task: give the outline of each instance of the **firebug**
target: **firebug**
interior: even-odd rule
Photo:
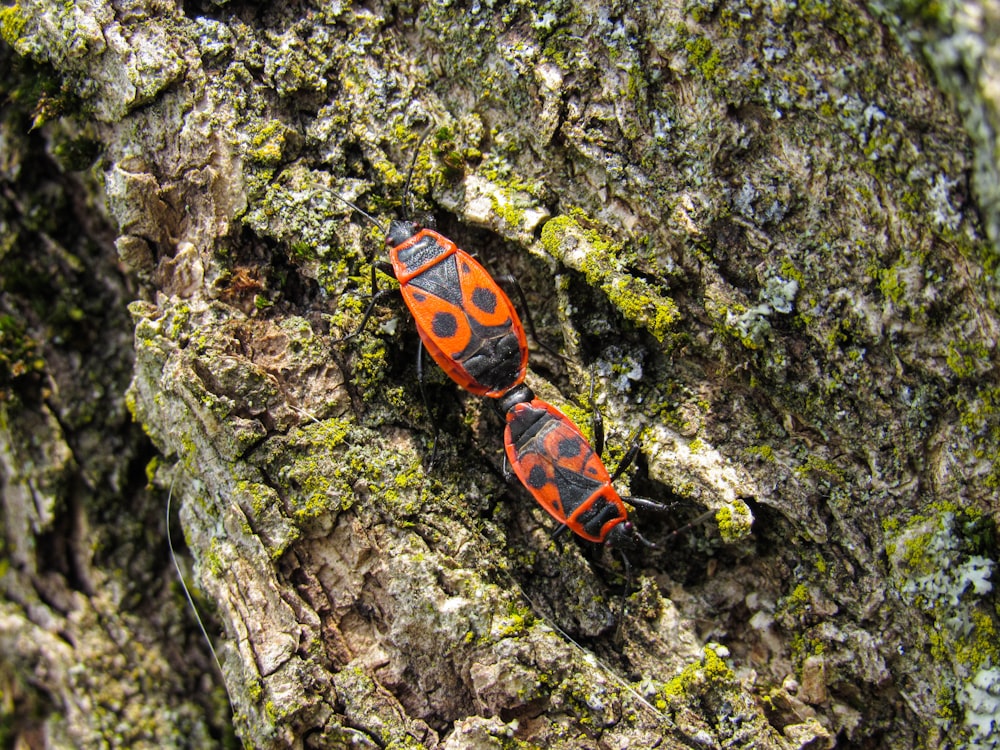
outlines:
[[[480,263],[439,232],[408,219],[390,221],[387,231],[376,219],[335,192],[337,198],[365,217],[383,232],[389,251],[390,265],[382,268],[398,280],[402,297],[414,320],[422,345],[437,363],[457,384],[475,395],[496,398],[523,382],[527,370],[528,348],[524,327],[509,297]],[[375,266],[372,268],[372,299],[358,329],[344,339],[351,338],[363,330],[377,302],[384,298],[387,292],[375,292]],[[406,205],[413,168],[412,163],[403,196]]]
[[[624,502],[663,511],[666,507],[652,500],[636,497],[622,498],[612,485],[634,456],[638,448],[630,450],[614,474],[609,473],[600,457],[604,434],[595,430],[596,451],[573,422],[554,406],[536,397],[528,386],[520,385],[496,401],[495,407],[505,418],[504,446],[507,459],[514,473],[537,502],[562,525],[584,539],[597,543],[605,543],[621,550],[636,548],[639,544],[655,546],[638,532],[629,518]]]

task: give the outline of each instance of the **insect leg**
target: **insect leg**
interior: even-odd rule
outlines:
[[[622,641],[622,630],[623,624],[627,615],[627,602],[628,596],[632,589],[632,568],[628,557],[623,550],[619,550],[620,555],[625,569],[625,586],[622,593],[620,607],[620,614],[618,618],[613,639],[615,643],[620,645]]]
[[[611,476],[612,483],[621,476],[628,467],[633,463],[639,452],[640,448],[637,436],[633,436],[628,450],[621,460]]]
[[[649,540],[639,533],[637,530],[633,529],[632,535],[635,539],[648,548],[657,548],[658,545]]]
[[[361,333],[366,326],[373,312],[376,305],[380,302],[397,293],[399,289],[391,289],[377,290],[377,282],[376,271],[380,270],[390,276],[394,276],[394,272],[390,263],[378,261],[371,265],[371,297],[360,325],[354,332],[335,340],[336,344],[353,338]]]
[[[669,512],[673,506],[644,497],[624,496],[621,500],[635,507],[660,513]],[[697,526],[713,518],[717,512],[713,510],[708,510],[682,526],[669,533],[666,538],[669,539],[684,533]],[[634,537],[645,546],[652,547],[659,546],[643,538],[637,531],[633,531]]]
[[[334,340],[334,343],[340,343],[353,338],[362,333],[370,319],[374,311],[375,306],[380,302],[398,293],[398,289],[383,289],[373,294],[367,307],[361,323],[355,331],[340,338]],[[374,277],[374,266],[373,268],[373,279]]]
[[[515,474],[510,466],[506,452],[503,453],[502,466],[501,470],[505,483],[512,484],[515,478]]]
[[[636,507],[642,508],[645,510],[651,510],[656,512],[665,513],[669,511],[672,506],[644,497],[639,497],[627,496],[621,498],[626,502]]]
[[[691,521],[668,534],[667,539],[673,538],[689,531],[693,528],[715,517],[716,513],[714,510],[708,510]]]
[[[514,276],[508,271],[506,274],[496,279],[497,282],[505,284],[511,287],[517,295],[520,303],[520,310],[523,320],[534,343],[556,358],[564,361],[568,360],[565,356],[543,342],[538,335],[533,320],[528,302],[522,287]]]

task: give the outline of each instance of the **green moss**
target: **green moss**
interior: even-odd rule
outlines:
[[[944,661],[952,658],[961,664],[976,667],[986,664],[1000,664],[1000,636],[998,632],[997,622],[987,609],[975,609],[969,613],[970,631],[966,637],[956,641],[946,638],[940,638],[940,649],[932,650],[935,658]]]
[[[263,687],[259,680],[254,680],[247,685],[246,690],[247,697],[253,702],[259,702],[263,695]]]
[[[815,637],[811,637],[803,633],[796,633],[791,638],[789,644],[789,654],[793,662],[800,668],[809,657],[823,654],[826,648],[825,643],[819,638]],[[797,617],[803,614],[801,610],[794,613]]]
[[[755,445],[747,448],[746,451],[749,455],[755,456],[766,462],[773,462],[775,458],[773,450],[770,445]]]
[[[795,281],[800,287],[804,286],[806,281],[803,272],[788,258],[786,257],[781,259],[780,268],[780,275],[783,279]]]
[[[731,543],[747,537],[751,531],[751,515],[748,509],[738,500],[737,503],[724,506],[716,511],[715,519],[721,536],[724,542]]]
[[[735,674],[712,645],[705,645],[702,659],[685,667],[681,673],[670,680],[663,688],[664,697],[690,699],[691,697],[703,694],[711,688],[726,687],[731,687],[735,689]]]
[[[219,552],[221,545],[218,539],[212,538],[209,548],[205,553],[202,562],[214,577],[221,577],[227,568],[223,562]]]
[[[822,0],[802,0],[799,4],[799,12],[801,16],[809,22],[818,23],[823,23],[829,21],[834,15],[833,9],[830,5]]]
[[[699,72],[708,83],[716,83],[720,77],[722,67],[721,58],[718,52],[713,46],[710,40],[704,37],[695,37],[687,42],[685,47],[688,57],[688,62],[691,67]]]
[[[679,310],[673,300],[658,295],[645,280],[635,277],[617,277],[601,285],[611,301],[622,313],[626,318],[642,325],[659,341],[663,341],[680,316]]]
[[[476,158],[480,155],[477,149],[469,149],[464,153],[457,143],[455,135],[450,128],[441,127],[432,135],[432,145],[434,154],[438,161],[444,165],[445,178],[449,180],[458,180],[465,172],[467,158],[472,159]]]
[[[41,373],[45,368],[45,362],[41,355],[39,343],[27,333],[25,326],[11,315],[0,314],[0,401],[9,400],[12,396],[12,388],[15,382],[36,373]]]
[[[358,428],[351,420],[329,419],[306,424],[293,434],[294,444],[289,446],[288,453],[295,458],[282,468],[280,475],[280,488],[284,494],[289,513],[300,528],[309,528],[317,518],[335,514],[352,506],[355,497],[350,485],[351,478],[345,475],[342,469],[328,470],[328,461],[349,442],[349,437]],[[277,502],[277,496],[266,486],[255,488],[248,484],[245,488],[251,496],[255,513],[263,510],[267,504]]]
[[[17,41],[22,38],[26,27],[26,20],[18,4],[14,4],[6,7],[0,8],[0,35],[6,43],[12,47],[16,48]]]
[[[152,487],[154,484],[157,472],[163,464],[162,457],[160,456],[155,456],[147,462],[145,469],[145,473],[147,481],[147,487]]]
[[[284,159],[285,151],[288,141],[289,132],[286,126],[280,121],[272,120],[259,125],[256,131],[251,135],[250,148],[246,154],[249,161],[254,164],[264,167],[277,167]]]
[[[542,228],[541,241],[546,252],[586,275],[588,284],[600,288],[625,318],[646,329],[662,343],[681,316],[676,303],[659,292],[646,280],[622,271],[627,255],[623,246],[606,238],[594,229],[584,227],[580,222],[595,223],[578,210],[571,211],[575,216],[564,215],[552,218]]]
[[[176,342],[188,336],[191,331],[191,327],[192,311],[189,305],[185,303],[178,303],[169,309],[164,323],[160,329],[165,336],[172,341]]]
[[[955,375],[961,378],[967,378],[973,376],[982,369],[989,366],[989,351],[981,341],[974,344],[958,343],[953,341],[948,344],[946,356],[946,363]]]
[[[935,701],[937,707],[936,716],[941,724],[946,726],[950,726],[963,719],[963,713],[958,704],[957,697],[953,688],[942,686],[937,691]]]
[[[975,457],[989,466],[989,470],[982,479],[984,485],[992,489],[1000,489],[1000,388],[982,384],[968,397],[955,399],[959,414],[959,421],[971,437]]]
[[[894,267],[879,271],[879,286],[882,293],[885,297],[893,302],[898,304],[902,298],[905,292],[905,286],[899,277],[898,269]]]
[[[791,615],[798,615],[803,613],[812,601],[808,585],[800,582],[782,601],[783,606]]]
[[[816,571],[821,575],[825,575],[827,573],[828,567],[827,563],[824,557],[820,553],[816,553],[814,558]]]
[[[771,311],[769,306],[758,306],[750,307],[727,300],[722,303],[711,299],[706,302],[706,308],[712,318],[715,330],[724,336],[736,339],[747,349],[755,351],[764,350],[771,336],[772,328],[767,316]]]
[[[988,556],[996,553],[996,528],[989,517],[969,512],[952,503],[937,503],[925,514],[915,516],[907,523],[891,530],[892,534],[886,545],[903,598],[926,615],[930,623],[923,635],[932,658],[941,665],[938,674],[939,717],[943,722],[952,721],[963,713],[979,722],[982,709],[976,696],[989,685],[971,685],[979,675],[988,675],[1000,660],[999,613],[994,600],[992,579],[997,563]]]
[[[299,240],[290,243],[289,248],[290,254],[296,261],[303,262],[313,260],[317,257],[315,249],[311,243]]]
[[[365,337],[353,367],[354,382],[361,392],[364,399],[369,402],[378,396],[377,391],[385,381],[387,368],[387,350],[386,343],[381,338]],[[391,394],[384,392],[381,396],[391,400]]]
[[[264,514],[268,507],[274,503],[277,499],[277,494],[274,489],[266,485],[254,482],[244,481],[237,482],[237,489],[240,494],[247,495],[250,499],[250,505],[255,517],[260,517]]]
[[[795,473],[800,476],[804,476],[811,473],[818,473],[830,477],[840,484],[846,482],[846,476],[844,471],[834,463],[813,454],[810,454],[804,463],[795,469]]]
[[[512,196],[508,190],[504,200],[494,198],[491,202],[494,211],[501,220],[510,228],[516,228],[522,226],[524,219],[524,210],[516,207]]]
[[[516,637],[522,636],[534,622],[534,614],[529,610],[521,610],[508,613],[499,626],[494,626],[492,636],[498,639]]]
[[[53,149],[53,154],[65,171],[84,171],[92,166],[103,150],[103,144],[97,140],[83,137],[77,139],[60,141]]]

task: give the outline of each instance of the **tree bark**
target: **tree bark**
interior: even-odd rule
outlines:
[[[998,111],[996,62],[1000,7],[831,3],[380,4],[89,0],[80,4],[21,2],[0,9],[3,108],[0,270],[0,484],[3,506],[0,619],[0,734],[12,747],[209,747],[648,748],[994,747],[1000,737],[1000,643],[994,578],[1000,478]],[[357,203],[378,221],[422,212],[496,274],[519,280],[542,347],[532,344],[530,387],[586,426],[591,382],[618,456],[632,433],[642,440],[640,464],[618,487],[671,504],[670,514],[633,514],[654,548],[630,555],[631,573],[612,552],[551,534],[554,522],[502,473],[502,425],[487,402],[464,393],[437,369],[426,374],[433,415],[424,409],[416,376],[417,336],[405,308],[381,303],[369,328],[351,340],[369,298],[372,263],[384,260],[381,232],[340,198]],[[222,666],[218,673],[170,560],[167,527]]]

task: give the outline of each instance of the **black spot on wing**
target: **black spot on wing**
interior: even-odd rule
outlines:
[[[484,312],[491,315],[495,312],[497,305],[497,296],[493,291],[485,287],[479,286],[472,292],[471,301],[475,307]]]
[[[571,458],[579,456],[583,450],[583,441],[577,436],[572,438],[565,438],[559,441],[558,450],[558,454],[560,458]]]
[[[449,338],[455,335],[458,329],[458,324],[454,314],[447,312],[438,312],[434,314],[431,327],[433,333],[440,338]]]
[[[539,465],[535,465],[531,469],[527,478],[527,486],[531,489],[539,489],[545,486],[549,481],[548,477],[543,467]]]

